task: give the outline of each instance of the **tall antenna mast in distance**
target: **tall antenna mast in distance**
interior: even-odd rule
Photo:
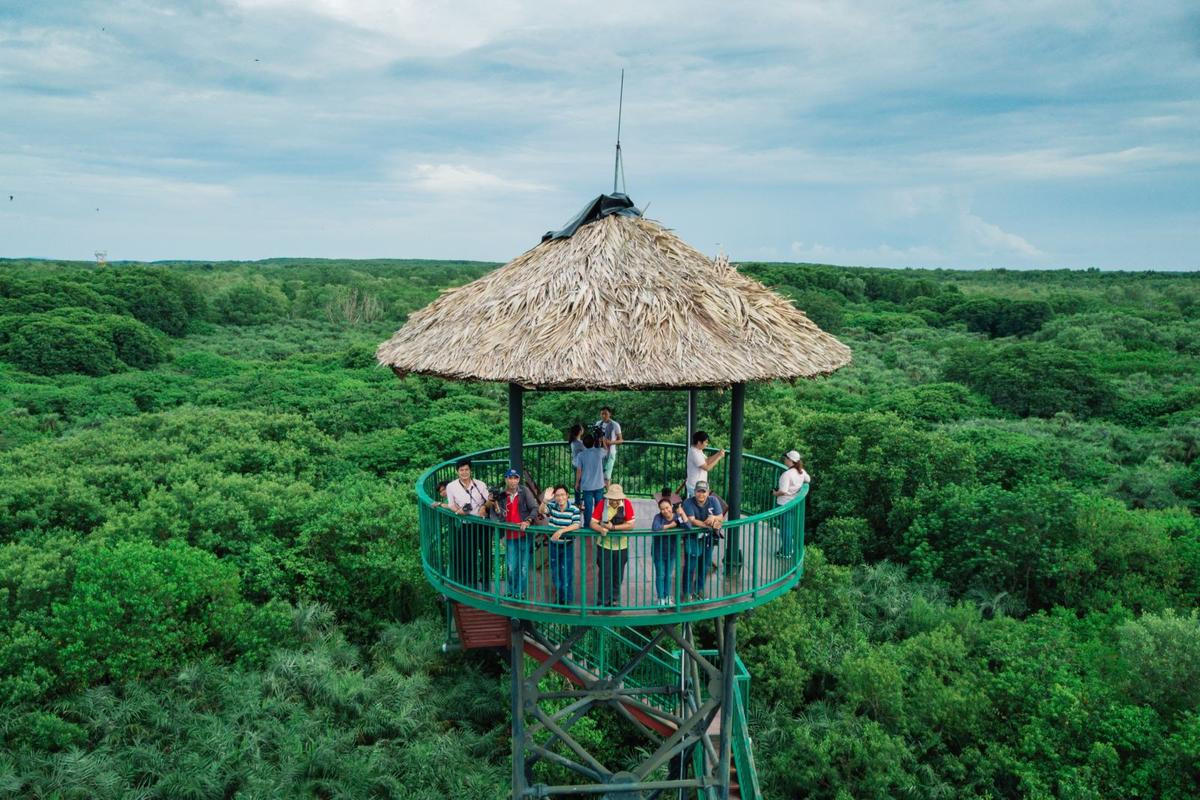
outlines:
[[[624,189],[624,179],[620,140],[620,135],[623,105],[623,85],[624,71],[622,68],[620,80],[620,91],[618,113],[618,123],[616,141],[614,169],[613,184],[613,193],[617,193],[618,177],[618,173],[620,173],[622,185]]]

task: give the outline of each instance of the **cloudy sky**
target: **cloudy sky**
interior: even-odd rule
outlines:
[[[713,3],[689,2],[408,2],[404,0],[15,0],[0,5],[0,257],[90,258],[100,248],[112,259],[250,259],[276,256],[465,258],[504,261],[529,248],[600,192],[611,190],[619,72],[626,69],[623,145],[628,192],[639,205],[700,249],[742,260],[814,261],[878,266],[1200,268],[1200,7],[1193,2],[1072,0]]]

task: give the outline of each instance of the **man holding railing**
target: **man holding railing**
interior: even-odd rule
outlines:
[[[704,600],[705,582],[716,539],[720,537],[724,518],[721,501],[709,491],[709,484],[705,481],[697,481],[694,487],[694,494],[683,501],[682,512],[692,528],[684,537],[685,560],[683,574],[683,600]]]
[[[634,512],[633,505],[623,492],[621,485],[614,483],[609,485],[604,503],[596,507],[590,526],[598,535],[596,553],[596,563],[599,570],[597,600],[600,606],[618,606],[625,569],[628,561],[628,536],[615,533],[634,529]]]
[[[572,533],[579,530],[582,522],[579,508],[571,502],[565,485],[559,485],[554,488],[552,501],[547,504],[546,514],[549,526],[555,530],[549,541],[549,560],[552,582],[555,588],[557,601],[560,605],[569,605],[573,603],[574,595],[574,537]]]

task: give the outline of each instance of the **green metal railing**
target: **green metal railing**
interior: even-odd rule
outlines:
[[[422,560],[426,575],[435,588],[451,599],[510,617],[578,625],[625,626],[691,621],[733,613],[765,602],[792,588],[801,577],[804,557],[804,520],[807,483],[794,501],[778,507],[772,494],[784,465],[755,456],[743,456],[742,517],[724,522],[720,538],[710,539],[711,545],[687,533],[655,533],[649,529],[653,511],[635,511],[635,529],[605,538],[589,530],[575,531],[569,551],[545,542],[552,528],[532,525],[521,537],[518,526],[433,506],[437,483],[456,479],[455,458],[428,469],[417,481]],[[678,488],[685,473],[686,447],[680,444],[628,440],[620,447],[613,478],[631,498],[649,498],[665,487]],[[569,447],[564,441],[524,445],[522,453],[526,475],[542,490],[558,484],[575,485]],[[508,460],[506,447],[469,454],[474,478],[491,487],[501,487]],[[720,498],[727,494],[729,459],[723,459],[709,474],[709,481]],[[570,571],[570,594],[554,574],[556,563]],[[662,589],[671,605],[664,608],[657,603]],[[662,576],[664,586],[655,586],[655,575]],[[713,570],[712,561],[721,561],[722,569]],[[623,538],[626,546],[609,550]]]

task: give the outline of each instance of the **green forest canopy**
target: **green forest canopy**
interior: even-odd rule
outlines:
[[[259,262],[120,264],[0,260],[0,797],[505,797],[509,780],[504,666],[488,652],[441,656],[437,601],[421,574],[411,485],[419,471],[443,457],[506,442],[503,387],[395,377],[374,365],[373,347],[446,287],[470,281],[495,265],[454,262],[279,259]],[[855,363],[825,380],[749,387],[745,447],[767,456],[798,447],[812,473],[806,575],[798,589],[743,620],[739,642],[753,678],[751,728],[768,797],[1194,797],[1200,794],[1200,289],[1197,274],[891,270],[750,262],[739,269],[775,287],[854,349]],[[533,393],[527,398],[526,440],[551,439],[607,401],[631,437],[683,440],[684,395]],[[728,394],[702,393],[700,423],[718,441],[727,436]],[[590,735],[616,759],[641,743],[624,728],[602,722]]]

